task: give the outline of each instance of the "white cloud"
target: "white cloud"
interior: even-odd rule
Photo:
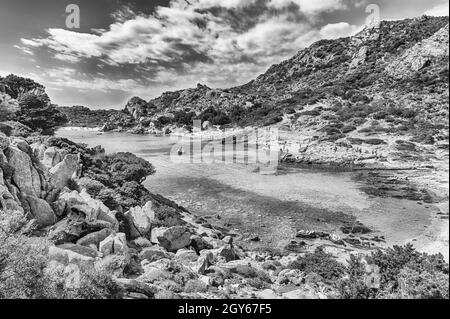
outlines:
[[[34,55],[34,52],[29,48],[25,46],[14,45],[14,49],[15,48],[21,51],[26,54],[30,55]]]
[[[449,16],[449,2],[447,1],[444,2],[426,11],[424,14],[431,16]]]
[[[85,59],[93,59],[102,62],[109,70],[129,65],[149,71],[143,75],[136,72],[136,78],[117,80],[109,79],[107,74],[87,74],[74,71],[71,73],[63,69],[53,69],[38,75],[46,85],[57,88],[61,87],[74,88],[82,90],[95,89],[103,92],[118,90],[142,95],[149,98],[166,90],[180,89],[194,85],[199,82],[215,87],[226,87],[245,83],[266,70],[270,65],[292,56],[299,50],[322,38],[336,38],[350,35],[358,31],[357,27],[344,22],[320,26],[305,18],[302,13],[313,14],[345,8],[342,0],[309,1],[305,0],[267,0],[261,8],[261,2],[257,0],[232,0],[228,1],[210,0],[173,0],[168,7],[157,7],[152,15],[135,14],[127,6],[112,15],[117,21],[105,29],[98,29],[85,33],[54,28],[47,30],[47,37],[32,39],[21,39],[22,46],[31,52],[36,49],[50,49],[54,58],[76,69],[77,63]],[[251,5],[259,5],[260,14],[252,20],[244,14],[243,8]],[[300,13],[282,9],[274,12],[274,8],[283,8],[293,2],[299,5]],[[216,6],[221,6],[223,10],[207,10]]]
[[[363,29],[363,28],[364,27],[360,26],[351,25],[345,22],[341,22],[339,23],[331,24],[325,25],[325,26],[321,28],[320,33],[322,38],[329,39],[335,39],[343,37],[347,37],[355,34]]]
[[[323,12],[332,11],[342,9],[346,7],[342,0],[282,0],[270,0],[268,5],[275,8],[281,8],[286,7],[290,5],[295,4],[299,6],[301,12],[308,14],[315,14]]]
[[[55,89],[68,88],[83,90],[89,90],[100,91],[105,93],[112,90],[125,91],[131,91],[138,90],[141,86],[138,82],[132,79],[113,80],[102,78],[93,78],[72,68],[54,68],[52,69],[48,69],[41,73],[37,74],[32,74],[31,77],[39,82],[43,82]]]

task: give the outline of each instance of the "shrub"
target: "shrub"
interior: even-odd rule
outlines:
[[[31,94],[26,94],[19,99],[19,105],[20,109],[16,115],[16,119],[23,124],[29,126],[31,129],[39,131],[44,134],[50,135],[53,134],[55,128],[64,124],[67,123],[67,119],[65,115],[60,112],[56,107],[47,103],[44,98]]]
[[[207,285],[202,282],[198,280],[190,280],[186,283],[185,288],[185,292],[190,293],[199,293],[206,292],[207,290]]]
[[[420,273],[425,271],[432,273],[441,273],[447,276],[448,281],[449,267],[442,255],[429,255],[417,252],[412,245],[409,244],[404,247],[396,246],[388,249],[384,252],[380,250],[370,256],[368,261],[376,265],[380,268],[381,280],[381,284],[384,288],[389,287],[393,290],[400,288],[399,276],[403,269],[407,267]]]
[[[120,186],[127,182],[133,182],[141,183],[146,177],[155,173],[155,170],[152,164],[130,153],[118,153],[110,155],[104,155],[101,160],[95,160],[93,167],[90,167],[85,174],[86,177],[89,177],[99,181],[106,186],[111,186],[116,185]]]
[[[155,127],[158,129],[162,129],[163,127],[172,123],[172,119],[170,117],[164,116],[160,116],[154,123]]]
[[[265,121],[264,126],[268,126],[276,124],[282,121],[284,119],[280,116],[278,116],[276,115],[271,117]]]
[[[173,120],[176,124],[180,126],[187,125],[192,125],[193,119],[196,117],[196,113],[194,112],[179,111],[174,113],[174,120]]]
[[[207,122],[207,121],[213,124],[214,125],[225,125],[231,123],[231,120],[229,116],[222,111],[216,109],[212,107],[209,107],[209,108],[202,112],[199,117],[202,122]]]
[[[64,289],[63,297],[67,299],[120,299],[122,296],[122,291],[120,287],[116,284],[110,275],[105,272],[84,268],[80,268],[80,281],[78,287],[69,289],[67,288]]]
[[[306,273],[315,273],[319,275],[325,279],[330,281],[338,279],[342,277],[345,273],[345,267],[334,259],[332,255],[327,253],[322,248],[318,247],[314,253],[307,253],[304,257],[300,257],[289,265],[288,268],[293,269],[297,269]]]
[[[92,197],[97,197],[99,194],[105,187],[101,182],[88,178],[82,178],[78,180],[78,182],[79,186],[85,189],[89,195],[94,196]]]
[[[449,279],[448,274],[426,270],[420,271],[407,267],[400,271],[398,280],[400,284],[400,292],[403,298],[412,299],[449,299]]]
[[[36,89],[44,89],[44,86],[28,78],[24,78],[11,74],[0,80],[6,85],[6,93],[12,97],[13,99],[17,99],[19,97],[20,93],[25,92],[32,91]]]
[[[377,291],[367,286],[366,281],[364,280],[366,276],[365,267],[361,259],[353,255],[351,255],[347,265],[348,278],[340,280],[337,284],[337,288],[342,299],[367,299],[375,297]]]

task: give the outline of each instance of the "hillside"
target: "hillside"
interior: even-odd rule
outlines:
[[[177,127],[185,127],[189,131],[193,118],[225,127],[256,127],[272,125],[281,128],[289,150],[286,159],[300,163],[339,166],[365,166],[374,164],[391,167],[408,167],[418,162],[429,162],[436,153],[448,148],[448,86],[449,80],[448,17],[424,17],[395,21],[383,21],[378,28],[367,28],[354,36],[333,40],[322,40],[301,51],[292,58],[272,67],[265,73],[245,85],[228,89],[213,89],[200,84],[195,88],[166,93],[148,102],[136,97],[128,102],[125,111],[135,118],[137,125],[133,132],[143,133],[171,132]],[[109,126],[114,128],[114,122],[109,120]]]
[[[320,139],[337,141],[357,130],[373,127],[377,130],[387,131],[400,135],[410,134],[416,142],[429,144],[448,139],[448,17],[424,17],[395,21],[383,21],[378,28],[368,28],[352,37],[320,41],[299,52],[292,58],[269,68],[267,72],[247,84],[229,89],[215,89],[199,84],[195,88],[165,93],[149,102],[137,97],[132,98],[123,110],[130,115],[125,126],[116,115],[106,121],[108,129],[128,129],[134,119],[134,132],[141,133],[163,132],[174,127],[189,127],[194,119],[211,122],[216,125],[235,126],[264,126],[282,123],[289,126],[291,130],[302,132],[306,124]],[[80,125],[92,125],[80,121],[79,111],[68,119],[76,118]],[[108,117],[106,113],[93,116],[102,121]]]
[[[264,125],[280,121],[280,116],[294,112],[301,116],[301,108],[322,102],[332,104],[338,112],[345,107],[352,109],[363,105],[373,107],[365,110],[368,115],[382,111],[384,107],[391,106],[412,109],[417,105],[417,97],[425,94],[429,94],[444,105],[449,100],[445,92],[448,85],[448,35],[448,18],[424,17],[414,19],[382,22],[379,29],[367,29],[352,37],[333,40],[322,40],[301,51],[292,58],[272,67],[253,81],[242,86],[228,89],[213,89],[199,84],[197,88],[165,93],[156,99],[149,101],[144,113],[140,112],[141,116],[155,119],[155,115],[171,115],[178,111],[188,112],[193,111],[199,116],[211,107],[226,113],[230,123],[241,125]],[[398,62],[404,60],[404,55],[410,55],[410,59],[419,58],[412,67]]]
[[[128,115],[121,111],[111,109],[109,110],[99,109],[101,110],[92,110],[86,107],[82,106],[74,106],[70,107],[64,106],[57,107],[69,120],[66,126],[81,127],[95,128],[96,127],[103,127],[106,122],[110,121],[114,121],[118,126],[120,122],[123,127],[127,128],[131,127],[135,125],[134,119]]]

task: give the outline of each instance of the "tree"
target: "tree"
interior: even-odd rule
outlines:
[[[6,93],[14,99],[19,98],[21,94],[29,92],[38,89],[44,92],[45,87],[38,83],[28,78],[24,78],[11,74],[6,77],[0,80],[5,86]]]
[[[22,96],[19,100],[19,105],[20,109],[17,113],[17,120],[23,124],[28,126],[34,130],[40,131],[43,134],[50,135],[54,133],[54,129],[57,127],[67,123],[67,117],[54,106],[47,103],[45,97],[37,96],[36,95],[27,93]]]

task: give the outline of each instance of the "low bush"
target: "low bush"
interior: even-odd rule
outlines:
[[[297,269],[307,274],[310,273],[314,273],[319,275],[327,281],[332,281],[340,278],[345,275],[346,268],[340,263],[336,261],[332,255],[327,253],[321,248],[317,248],[314,253],[307,253],[304,257],[300,257],[289,265],[288,268],[293,269]]]
[[[336,285],[341,298],[348,299],[386,298],[407,299],[449,299],[449,265],[445,262],[444,258],[441,254],[433,255],[417,252],[412,245],[407,245],[403,247],[397,246],[384,250],[379,250],[366,258],[365,262],[360,258],[352,256],[349,262],[347,269],[348,276],[344,279],[340,280]],[[366,272],[365,264],[377,267],[377,271],[370,273]]]

